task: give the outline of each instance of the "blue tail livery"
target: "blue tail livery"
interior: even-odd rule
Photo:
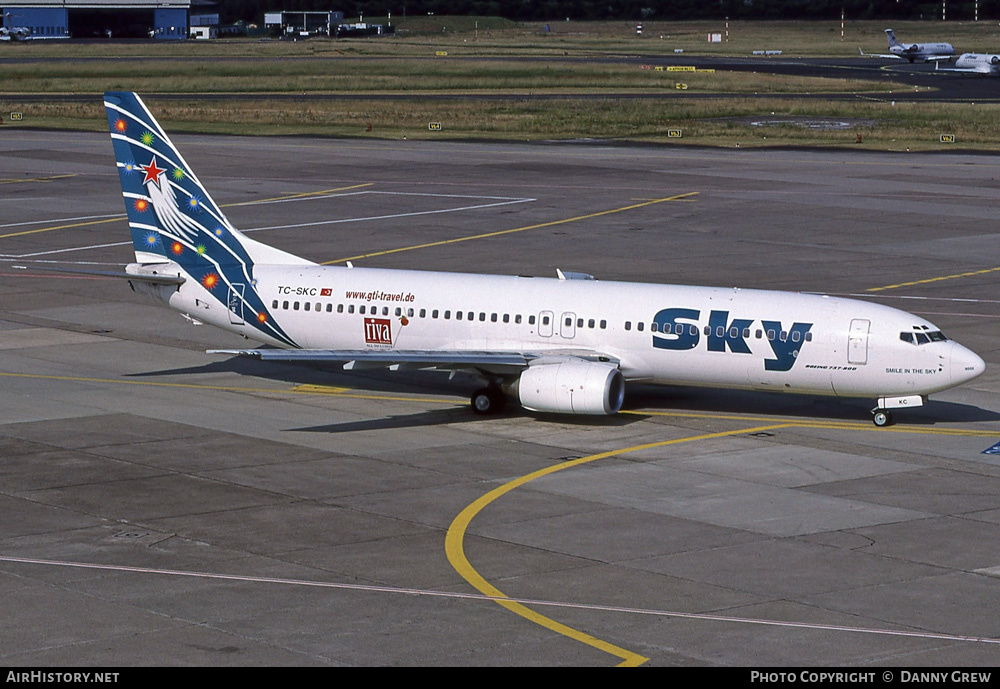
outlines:
[[[174,275],[200,284],[206,294],[196,297],[192,314],[220,306],[231,313],[230,322],[244,321],[255,324],[268,341],[289,345],[295,344],[277,325],[256,291],[255,264],[284,265],[314,265],[307,261],[250,239],[234,228],[140,98],[135,93],[107,92],[104,99],[136,260],[128,271],[140,279],[147,275]],[[168,286],[154,285],[141,290],[171,302]]]

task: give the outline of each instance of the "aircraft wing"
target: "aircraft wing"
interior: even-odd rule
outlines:
[[[465,371],[502,375],[516,373],[528,367],[532,361],[540,359],[574,359],[618,363],[618,359],[588,350],[558,350],[529,353],[509,351],[435,350],[336,350],[314,349],[237,349],[233,350],[208,350],[208,354],[223,354],[258,358],[263,361],[318,364],[327,363],[341,363],[346,371],[370,368]]]

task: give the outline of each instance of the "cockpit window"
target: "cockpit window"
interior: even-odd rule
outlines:
[[[904,331],[900,333],[900,340],[912,344],[919,346],[933,342],[938,342],[947,341],[948,338],[940,331],[912,332]]]

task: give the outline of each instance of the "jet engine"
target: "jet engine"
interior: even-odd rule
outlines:
[[[601,362],[563,361],[548,363],[535,362],[522,373],[514,386],[521,405],[526,409],[539,412],[596,415],[609,415],[617,413],[621,407],[624,396],[624,378],[615,364]]]

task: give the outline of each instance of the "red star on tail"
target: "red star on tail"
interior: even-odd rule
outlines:
[[[155,182],[159,188],[159,177],[166,169],[157,167],[155,156],[154,156],[148,165],[143,165],[139,166],[145,171],[145,177],[143,181],[144,185],[151,181]]]

